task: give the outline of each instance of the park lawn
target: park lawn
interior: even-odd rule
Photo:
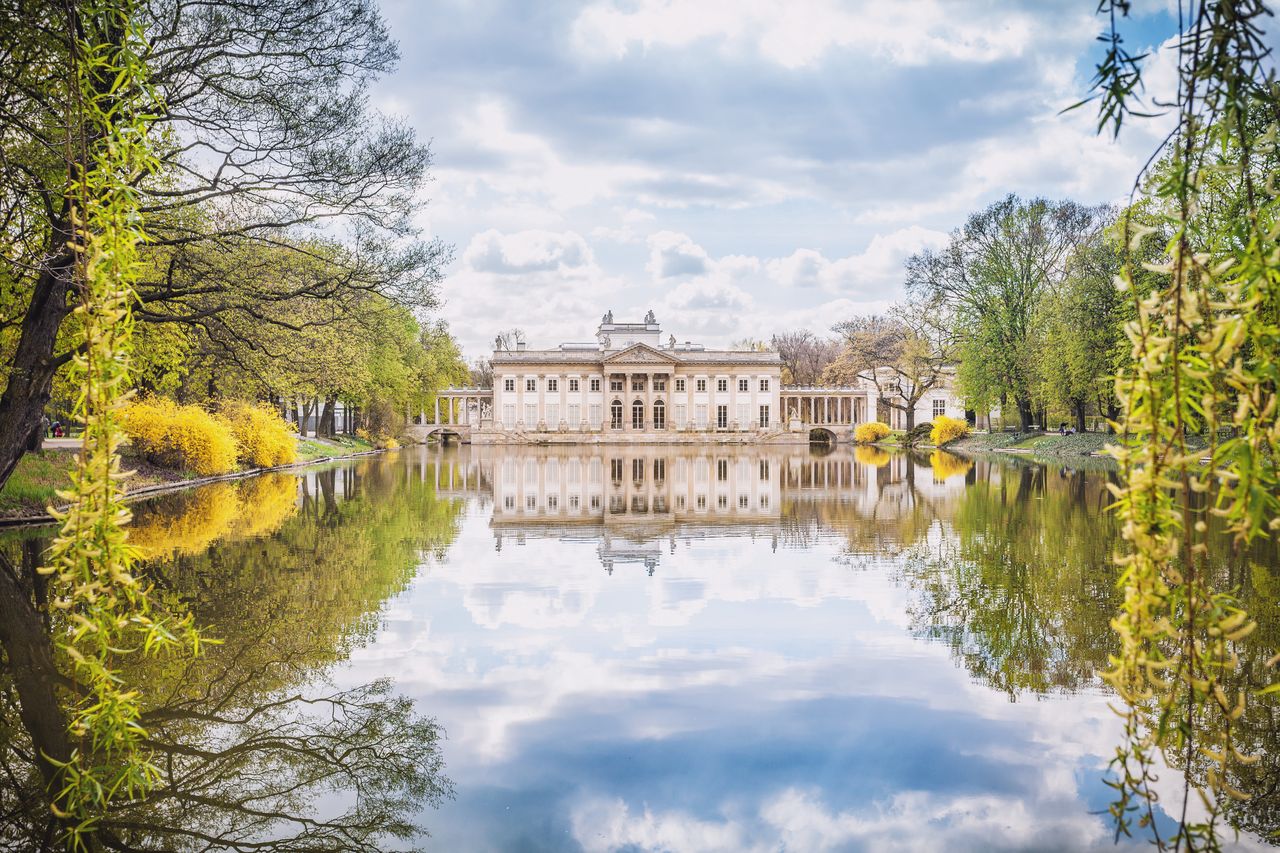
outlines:
[[[362,452],[374,449],[374,445],[357,437],[345,436],[338,436],[331,439],[305,438],[300,437],[298,441],[298,460],[302,462],[331,457],[338,457]]]
[[[50,504],[57,502],[56,490],[68,488],[70,484],[68,473],[74,464],[75,452],[70,450],[57,449],[25,454],[18,463],[13,473],[0,491],[0,514],[12,516],[42,515]]]

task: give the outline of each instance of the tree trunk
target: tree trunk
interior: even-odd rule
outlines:
[[[1074,409],[1077,432],[1082,433],[1086,431],[1086,406],[1084,401],[1076,401]]]
[[[51,396],[51,383],[58,366],[54,358],[54,349],[59,327],[68,313],[67,301],[71,285],[72,256],[64,250],[68,234],[61,232],[54,235],[55,261],[39,274],[21,329],[8,374],[8,381],[0,401],[0,489],[5,484],[33,439],[33,433],[41,431],[43,414]]]
[[[322,412],[317,427],[317,436],[322,435],[327,438],[332,438],[335,434],[335,414],[336,396],[327,396],[325,399]]]
[[[906,430],[909,434],[915,425],[915,410],[914,406],[909,406],[904,409],[905,424]]]
[[[1020,427],[1023,432],[1028,431],[1033,421],[1034,417],[1030,401],[1024,398],[1019,398],[1015,400],[1018,411],[1020,422]]]

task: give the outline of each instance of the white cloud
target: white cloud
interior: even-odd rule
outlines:
[[[827,0],[808,0],[788,4],[784,11],[768,0],[646,0],[626,6],[607,0],[590,5],[579,13],[572,27],[573,44],[587,56],[621,58],[633,50],[643,52],[656,48],[688,48],[699,42],[710,42],[729,52],[750,51],[789,70],[812,65],[834,51],[860,52],[902,66],[920,65],[938,59],[985,62],[1022,55],[1036,40],[1049,36],[1090,38],[1097,27],[1086,9],[1076,15],[1056,16],[1049,31],[1042,16],[1016,9],[934,0],[900,0],[894,3],[851,6]]]
[[[504,235],[493,228],[474,237],[463,254],[463,261],[473,271],[507,274],[518,274],[543,271],[563,271],[594,266],[594,258],[584,239],[575,232],[560,233],[538,230],[531,230]]]
[[[814,249],[798,249],[788,257],[767,261],[765,266],[772,280],[787,288],[818,288],[832,294],[860,297],[865,300],[892,300],[901,295],[903,280],[903,262],[912,254],[926,248],[937,248],[945,243],[947,234],[913,225],[886,235],[875,235],[863,252],[832,260]]]
[[[650,257],[645,269],[656,279],[660,279],[702,275],[710,271],[711,263],[707,252],[687,235],[669,231],[662,231],[651,235],[648,239]]]

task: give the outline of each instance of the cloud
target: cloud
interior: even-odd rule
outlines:
[[[656,279],[701,275],[710,271],[710,260],[705,250],[686,235],[668,231],[662,231],[651,235],[648,239],[650,258],[645,268]]]
[[[789,70],[817,63],[833,51],[857,51],[897,65],[918,65],[942,58],[981,63],[1022,55],[1037,38],[1045,36],[1045,16],[1008,8],[994,10],[986,4],[933,0],[901,0],[895,3],[851,6],[823,0],[790,3],[782,15],[775,4],[762,0],[647,0],[624,5],[608,0],[587,5],[572,24],[572,44],[587,57],[620,59],[635,50],[642,53],[657,49],[687,49],[708,44],[727,52],[749,52]],[[1085,10],[1073,16],[1057,16],[1056,27],[1070,26],[1087,39],[1096,26]]]
[[[538,230],[531,230],[505,235],[492,228],[474,237],[463,254],[463,261],[469,268],[478,272],[490,272],[510,275],[544,271],[577,269],[592,266],[595,260],[583,237],[573,231],[560,233]]]
[[[937,248],[947,241],[947,234],[915,226],[884,235],[876,235],[863,252],[834,260],[827,259],[822,253],[812,249],[798,249],[788,257],[768,261],[765,266],[774,282],[790,288],[819,288],[829,293],[878,300],[893,299],[901,294],[903,279],[903,262],[912,254],[926,248]]]

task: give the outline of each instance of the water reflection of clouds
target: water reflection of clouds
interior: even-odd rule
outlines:
[[[450,734],[445,753],[459,798],[428,819],[442,850],[932,850],[1112,848],[1111,828],[1097,812],[1110,800],[1101,778],[1119,728],[1100,690],[1014,702],[971,678],[944,644],[924,642],[909,631],[909,593],[894,576],[895,560],[880,556],[849,567],[845,539],[819,535],[802,548],[779,548],[769,535],[678,536],[653,577],[640,565],[617,565],[611,575],[602,570],[596,538],[528,535],[495,551],[487,511],[474,511],[445,559],[426,567],[413,587],[390,606],[379,641],[354,656],[354,678],[391,669],[422,709],[437,715]],[[935,550],[946,532],[934,525],[919,542]]]

